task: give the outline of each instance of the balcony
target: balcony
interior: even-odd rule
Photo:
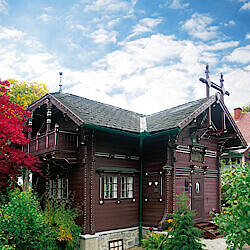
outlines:
[[[75,160],[78,147],[78,137],[76,132],[62,131],[56,129],[44,134],[39,134],[34,138],[30,140],[30,143],[23,148],[23,151],[32,153],[36,156],[38,156],[46,154],[52,154],[57,158],[71,158]]]

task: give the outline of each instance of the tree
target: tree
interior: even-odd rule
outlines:
[[[250,112],[250,103],[248,103],[248,104],[243,106],[242,111],[245,113]]]
[[[224,187],[225,185],[224,191],[226,192],[225,199],[226,206],[222,207],[222,214],[216,214],[216,216],[213,220],[218,224],[220,232],[227,236],[227,243],[230,249],[242,249],[246,243],[250,246],[250,232],[249,228],[250,216],[250,203],[249,199],[250,193],[250,172],[249,165],[242,163],[242,164],[229,167],[225,169],[222,175],[222,180]]]
[[[23,152],[19,147],[26,145],[29,141],[24,134],[30,132],[30,128],[27,124],[27,121],[31,114],[29,111],[25,111],[21,106],[15,103],[10,102],[10,97],[6,94],[10,93],[8,81],[0,81],[0,189],[2,190],[6,188],[10,183],[11,178],[12,179],[17,182],[17,178],[21,173],[22,168],[25,167],[29,169],[34,172],[40,172],[38,168],[39,160],[31,154]]]
[[[203,245],[198,237],[202,236],[201,235],[201,231],[197,228],[194,227],[194,224],[193,217],[196,213],[190,209],[188,205],[188,199],[187,194],[184,192],[179,196],[176,197],[180,200],[177,203],[177,210],[174,214],[170,215],[173,217],[173,226],[172,230],[169,231],[169,237],[167,247],[167,249],[175,250],[184,249],[188,250],[197,249],[202,249]]]
[[[25,108],[26,108],[32,103],[39,99],[47,93],[48,93],[48,90],[45,84],[34,82],[18,81],[14,79],[8,79],[8,81],[10,85],[10,93],[8,94],[10,97],[10,101],[17,104],[21,105]]]
[[[41,208],[38,200],[34,194],[31,191],[27,192],[21,192],[17,189],[15,190],[10,190],[8,194],[8,201],[0,206],[0,249],[59,249],[56,245],[56,232],[52,227],[45,219]]]

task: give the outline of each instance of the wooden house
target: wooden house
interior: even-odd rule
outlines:
[[[175,212],[176,206],[176,195],[186,190],[190,198],[190,208],[196,210],[195,221],[200,222],[210,220],[209,211],[220,211],[220,158],[223,150],[231,147],[246,146],[246,143],[224,103],[221,95],[213,95],[150,115],[144,115],[70,94],[60,93],[50,93],[34,103],[28,108],[33,112],[31,142],[26,149],[42,159],[43,172],[47,175],[46,179],[34,175],[33,182],[38,193],[45,194],[51,198],[67,199],[72,196],[75,203],[82,208],[83,214],[77,222],[82,226],[81,249],[126,249],[138,243],[144,233],[149,227],[162,228],[169,213]]]
[[[234,111],[234,115],[233,117],[246,142],[248,144],[246,148],[241,149],[235,148],[231,148],[230,150],[223,153],[222,157],[225,162],[225,167],[226,167],[231,164],[237,164],[246,163],[250,164],[250,112],[243,113],[241,108],[235,108]]]

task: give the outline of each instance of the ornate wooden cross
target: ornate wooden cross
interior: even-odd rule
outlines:
[[[205,72],[206,76],[206,79],[202,78],[198,79],[202,82],[206,84],[206,94],[207,100],[210,96],[210,87],[211,87],[219,91],[220,95],[220,99],[224,102],[224,95],[228,95],[229,97],[230,93],[229,92],[225,90],[224,86],[224,82],[223,75],[221,72],[220,82],[220,86],[212,82],[211,81],[209,77],[209,67],[207,63]],[[225,118],[225,113],[223,110],[222,121],[222,131],[223,133],[226,129]],[[208,111],[208,115],[209,127],[210,127],[212,122],[211,121],[211,107],[210,105]]]
[[[202,78],[198,79],[202,82],[206,84],[206,97],[209,98],[210,94],[210,87],[211,87],[219,91],[220,93],[221,98],[224,102],[224,95],[228,95],[229,97],[230,93],[229,92],[225,90],[223,82],[224,82],[223,75],[221,72],[220,85],[220,86],[212,82],[211,81],[209,77],[209,66],[207,63],[205,72],[206,74],[206,79]]]

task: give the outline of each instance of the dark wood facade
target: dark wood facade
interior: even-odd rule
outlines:
[[[33,134],[29,145],[24,150],[29,151],[38,156],[43,161],[43,170],[47,176],[47,180],[36,176],[33,183],[40,194],[50,192],[50,178],[66,178],[69,197],[73,198],[75,204],[82,208],[84,214],[77,220],[83,229],[82,234],[94,234],[102,231],[139,226],[140,210],[141,212],[143,226],[162,227],[169,213],[175,212],[176,206],[176,195],[186,190],[190,198],[190,207],[197,211],[195,221],[209,220],[209,211],[220,211],[220,167],[219,163],[220,155],[225,144],[245,144],[239,132],[230,118],[229,112],[226,122],[228,130],[223,132],[215,133],[220,130],[221,114],[224,110],[224,106],[214,96],[206,101],[185,117],[172,129],[149,132],[144,136],[140,147],[141,133],[97,125],[85,126],[85,121],[71,109],[49,94],[29,107],[33,114]],[[115,194],[111,197],[105,197],[105,191],[111,185]],[[126,185],[131,189],[125,198],[122,194],[122,185]],[[208,110],[213,105],[212,113],[213,129],[209,123]],[[121,184],[124,180],[133,182],[129,184]],[[143,181],[140,191],[140,174]],[[103,183],[111,179],[114,183]],[[235,139],[229,143],[228,137]],[[140,207],[140,192],[141,196],[141,210]],[[108,179],[104,178],[115,177]]]

